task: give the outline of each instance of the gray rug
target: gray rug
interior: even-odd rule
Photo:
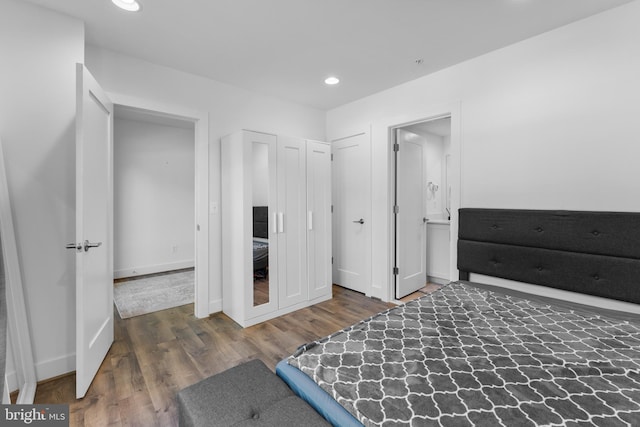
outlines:
[[[194,282],[195,278],[194,271],[190,270],[129,280],[114,284],[114,302],[122,319],[133,317],[187,304],[194,303]]]

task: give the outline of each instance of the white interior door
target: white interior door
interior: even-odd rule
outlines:
[[[306,239],[306,220],[307,216],[306,203],[306,145],[303,139],[279,136],[277,143],[277,157],[278,241],[277,247],[278,255],[278,284],[279,308],[287,307],[308,299],[308,291],[306,255],[307,244]]]
[[[371,184],[370,161],[370,143],[369,132],[356,135],[332,141],[333,163],[332,167],[333,227],[333,282],[339,285],[359,292],[368,293],[371,267]]]
[[[427,268],[426,201],[425,189],[426,183],[425,158],[426,154],[425,139],[399,128],[396,132],[396,140],[398,144],[396,172],[396,190],[398,211],[396,217],[396,264],[398,268],[396,283],[396,298],[401,298],[425,286],[427,279]]]
[[[112,197],[113,106],[95,80],[82,64],[77,64],[76,123],[76,240],[75,244],[76,256],[76,396],[81,399],[86,393],[113,341],[114,333],[113,312]]]

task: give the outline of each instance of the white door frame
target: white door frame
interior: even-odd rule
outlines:
[[[195,294],[194,315],[199,318],[205,318],[210,314],[209,299],[210,280],[209,265],[209,165],[209,122],[208,113],[203,111],[190,110],[180,106],[169,105],[116,93],[107,93],[114,105],[144,110],[156,115],[180,119],[194,123],[195,145],[195,239],[195,274]]]
[[[387,251],[387,279],[388,286],[379,297],[385,301],[393,301],[395,296],[395,278],[393,273],[395,236],[393,224],[394,218],[392,214],[393,210],[395,178],[393,143],[395,129],[422,122],[447,117],[451,117],[451,211],[450,234],[451,238],[450,253],[450,281],[458,280],[459,274],[457,265],[458,210],[461,206],[462,195],[461,188],[461,156],[462,152],[461,125],[461,108],[460,101],[432,106],[418,113],[405,114],[383,120],[375,124],[373,134],[381,132],[386,140],[385,148],[387,160],[387,210],[388,214],[386,223],[388,244],[386,245]]]

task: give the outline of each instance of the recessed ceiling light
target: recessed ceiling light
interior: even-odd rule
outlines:
[[[339,83],[341,81],[336,77],[332,76],[325,79],[325,83],[328,85],[334,85]]]
[[[113,4],[114,4],[120,8],[129,11],[134,12],[139,11],[141,7],[139,3],[135,0],[112,0]]]

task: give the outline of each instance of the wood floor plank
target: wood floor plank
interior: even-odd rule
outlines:
[[[295,351],[300,345],[330,334],[393,306],[334,285],[334,299],[244,329],[222,313],[214,314],[205,319],[194,318],[192,304],[122,320],[115,311],[115,341],[84,399],[75,400],[75,375],[70,375],[40,384],[36,394],[36,403],[66,403],[70,405],[70,426],[177,426],[177,407],[174,396],[180,389],[246,361],[256,358],[260,359],[273,370],[278,362]]]
[[[129,397],[118,401],[118,408],[122,424],[123,427],[145,427],[155,425],[157,419],[153,405],[150,400],[148,393],[139,392]]]

